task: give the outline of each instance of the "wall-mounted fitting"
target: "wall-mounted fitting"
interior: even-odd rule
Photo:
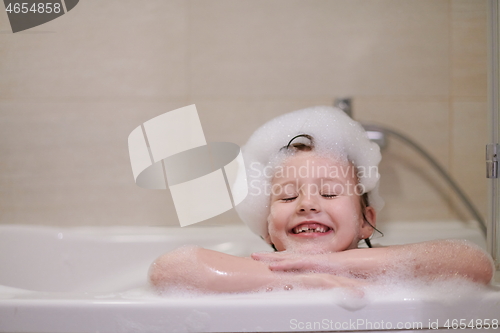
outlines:
[[[340,109],[343,111],[352,118],[353,118],[352,109],[352,98],[346,97],[342,97],[344,98],[335,98],[333,106]]]
[[[369,139],[373,142],[377,143],[381,150],[387,146],[386,134],[382,131],[378,130],[374,128],[370,128],[370,125],[362,124],[366,132]],[[352,98],[346,97],[341,98],[335,98],[334,102],[334,106],[340,109],[350,116],[354,120],[353,113],[352,102]]]
[[[498,178],[498,155],[500,152],[500,145],[498,144],[487,144],[486,147],[486,174],[487,178]]]

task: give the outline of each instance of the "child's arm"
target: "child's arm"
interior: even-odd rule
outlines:
[[[354,288],[363,283],[354,279],[326,274],[302,274],[278,272],[274,272],[269,269],[267,264],[247,258],[243,258],[197,247],[185,247],[165,254],[158,258],[151,266],[149,273],[149,279],[152,285],[159,291],[175,288],[205,292],[223,293],[279,290],[304,287],[309,288],[326,288],[343,287]]]
[[[274,271],[297,271],[301,272],[312,271],[348,276],[369,277],[378,277],[388,274],[393,276],[415,278],[442,278],[463,277],[482,284],[488,284],[491,280],[494,272],[491,259],[486,253],[470,242],[459,240],[442,240],[403,245],[366,249],[354,249],[341,252],[315,255],[294,254],[285,252],[281,253],[256,253],[251,256],[256,260],[273,261],[268,267]]]

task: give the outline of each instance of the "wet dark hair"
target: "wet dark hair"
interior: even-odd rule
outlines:
[[[314,139],[311,135],[305,134],[300,134],[295,136],[289,141],[287,145],[282,147],[280,151],[284,150],[288,150],[294,149],[297,151],[310,151],[314,149]],[[361,211],[363,218],[364,222],[365,222],[376,231],[383,236],[383,233],[373,226],[368,220],[365,213],[366,208],[370,206],[369,202],[368,193],[363,193],[360,198],[361,207]],[[303,137],[309,140],[309,144],[300,142],[294,143],[295,139]],[[370,248],[372,248],[371,242],[369,238],[364,239],[366,245]],[[271,245],[275,251],[277,251],[276,247],[272,243]]]

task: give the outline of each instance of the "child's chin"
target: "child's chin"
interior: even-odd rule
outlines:
[[[287,247],[287,252],[290,252],[304,254],[320,254],[332,252],[332,249],[327,246],[324,245],[317,242],[290,242]]]

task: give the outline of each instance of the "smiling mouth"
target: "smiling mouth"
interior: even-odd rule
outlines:
[[[301,234],[305,233],[309,234],[313,233],[317,234],[326,233],[332,230],[332,229],[322,224],[316,223],[303,223],[291,229],[291,233],[294,234]]]

